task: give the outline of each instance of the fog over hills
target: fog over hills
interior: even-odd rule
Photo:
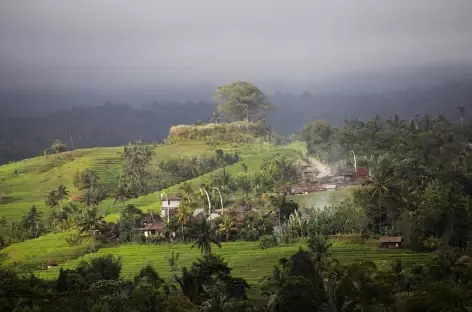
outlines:
[[[396,113],[408,118],[422,112],[454,114],[457,106],[464,106],[469,113],[472,73],[471,0],[459,0],[448,2],[439,0],[393,1],[363,0],[339,2],[316,0],[279,1],[267,0],[241,0],[236,2],[216,0],[183,1],[167,1],[87,0],[68,2],[53,0],[32,1],[16,0],[0,2],[0,155],[3,162],[38,155],[56,139],[68,140],[68,133],[73,132],[78,147],[120,145],[134,139],[158,141],[166,137],[169,125],[208,120],[216,107],[211,98],[217,86],[240,80],[249,81],[261,89],[277,107],[268,120],[281,135],[298,132],[304,123],[317,119],[326,119],[338,125],[350,117],[366,118],[375,114],[386,116]]]
[[[187,84],[179,85],[170,83],[153,86],[111,88],[105,89],[38,89],[0,89],[0,100],[3,118],[8,117],[43,117],[55,111],[83,105],[90,106],[102,105],[107,102],[128,104],[134,107],[139,107],[153,102],[170,103],[204,102],[211,103],[214,90],[219,84],[215,83]],[[290,80],[270,80],[255,82],[268,96],[273,96],[279,93],[301,94],[307,92],[314,94],[326,94],[333,93],[341,95],[354,94],[374,94],[422,88],[427,88],[454,81],[463,81],[472,80],[472,65],[468,63],[447,63],[407,67],[399,67],[376,71],[355,72],[329,79],[325,79],[314,82]]]
[[[2,117],[0,124],[0,162],[30,157],[40,155],[44,149],[49,147],[54,139],[59,138],[65,142],[69,140],[68,133],[73,132],[75,147],[113,146],[125,144],[130,141],[141,139],[148,142],[163,140],[167,136],[169,127],[176,124],[193,124],[198,120],[208,122],[217,106],[211,101],[192,101],[188,102],[160,101],[152,102],[142,106],[133,106],[110,102],[104,105],[77,105],[67,109],[59,96],[56,107],[51,107],[51,111],[58,110],[54,113],[45,114],[45,110],[35,111],[43,113],[42,117]],[[450,118],[458,118],[456,109],[459,105],[465,107],[466,114],[470,116],[472,99],[472,79],[448,82],[424,88],[411,88],[401,91],[353,93],[311,93],[307,92],[300,94],[278,92],[268,97],[276,108],[268,117],[268,121],[279,134],[286,135],[299,132],[305,123],[318,119],[325,119],[336,125],[342,125],[347,118],[357,118],[364,119],[378,114],[387,118],[396,113],[403,119],[413,118],[417,114],[429,113],[433,115],[442,114]],[[16,114],[26,116],[20,109]],[[31,115],[35,110],[30,110]]]

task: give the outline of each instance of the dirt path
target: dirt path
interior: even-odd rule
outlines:
[[[332,172],[331,168],[323,164],[318,160],[314,158],[310,157],[310,160],[313,166],[316,167],[319,172],[318,177],[323,177],[328,176],[332,174]]]

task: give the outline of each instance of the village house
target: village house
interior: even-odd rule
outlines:
[[[356,175],[355,171],[354,170],[346,169],[342,169],[338,171],[333,179],[338,181],[341,182],[350,182],[354,180]]]
[[[162,235],[165,228],[165,223],[163,219],[158,215],[154,215],[152,212],[148,214],[145,214],[141,220],[139,222],[139,227],[135,230],[142,232],[145,237],[148,237],[156,235]]]
[[[45,263],[42,268],[44,269],[47,268],[45,269],[50,269],[54,267],[57,267],[58,265],[56,261],[49,261]]]
[[[338,188],[337,184],[329,183],[323,183],[325,184],[321,184],[320,188],[321,190],[330,191],[334,191],[338,189]]]
[[[389,249],[392,248],[401,248],[402,246],[403,238],[400,236],[384,236],[379,239],[380,247]]]
[[[290,191],[290,195],[308,195],[308,194],[313,192],[317,192],[321,190],[320,184],[316,184],[311,186],[303,185],[295,185],[291,187]]]
[[[160,214],[162,218],[167,218],[169,213],[170,218],[176,214],[181,201],[181,198],[177,196],[171,195],[169,196],[165,196],[162,198],[161,205],[161,212]]]
[[[309,194],[310,190],[308,187],[300,186],[297,185],[292,188],[290,192],[292,196],[293,195],[305,195]]]
[[[310,165],[303,165],[302,167],[301,165],[301,170],[302,178],[305,179],[316,179],[318,171],[317,173],[317,169]]]
[[[368,169],[366,168],[361,167],[357,167],[356,170],[356,178],[359,179],[366,179],[368,177],[369,173]]]

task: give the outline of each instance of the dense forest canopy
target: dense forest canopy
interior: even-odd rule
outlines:
[[[457,107],[457,119],[453,122],[441,115],[435,116],[426,115],[404,120],[396,114],[385,121],[377,116],[365,121],[354,119],[346,120],[344,127],[334,127],[328,121],[318,120],[306,125],[302,132],[302,137],[307,144],[308,150],[319,158],[327,162],[340,162],[341,166],[356,167],[365,167],[371,172],[370,187],[357,190],[354,197],[356,203],[363,210],[372,230],[382,234],[396,235],[403,234],[412,249],[427,249],[430,241],[442,241],[451,246],[463,248],[470,248],[472,244],[471,230],[472,178],[472,121],[465,118],[465,107]]]

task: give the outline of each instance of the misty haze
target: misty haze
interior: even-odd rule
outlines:
[[[472,311],[472,0],[357,0],[353,1],[287,0],[81,0],[0,0],[0,311],[50,311],[287,312],[310,311],[355,312]]]

